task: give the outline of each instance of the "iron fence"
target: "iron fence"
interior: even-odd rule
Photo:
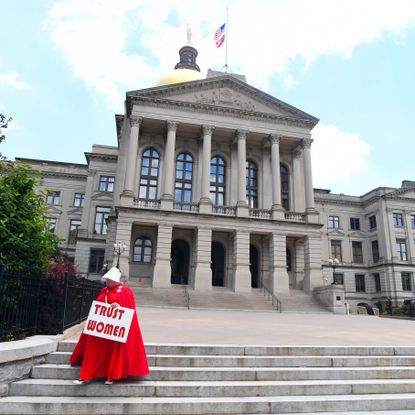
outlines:
[[[91,303],[95,299],[102,287],[100,283],[66,273],[60,276],[53,276],[48,273],[24,271],[5,271],[0,268],[0,341],[14,340],[37,334],[60,334],[65,329],[82,321],[87,317]]]

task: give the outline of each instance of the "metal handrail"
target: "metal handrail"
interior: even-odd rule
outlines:
[[[265,284],[263,284],[264,296],[268,295],[268,301],[271,296],[271,300],[272,306],[276,307],[276,310],[280,312],[282,312],[282,304],[281,302],[272,292]]]
[[[184,296],[187,309],[190,309],[190,295],[188,291],[188,289],[186,285],[183,285],[183,294]]]

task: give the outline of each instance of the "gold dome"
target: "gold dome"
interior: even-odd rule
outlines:
[[[199,72],[192,69],[180,68],[181,69],[176,69],[164,75],[157,81],[156,86],[168,85],[170,84],[186,82],[198,80],[203,79],[203,75]]]

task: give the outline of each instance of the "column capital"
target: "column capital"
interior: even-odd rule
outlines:
[[[298,159],[302,156],[303,150],[304,149],[300,146],[298,146],[293,150],[292,155],[294,159]]]
[[[245,140],[247,135],[247,131],[245,130],[236,130],[236,136],[237,140]]]
[[[140,127],[141,123],[142,123],[142,119],[141,117],[131,116],[130,117],[129,122],[131,127]]]
[[[202,125],[202,131],[203,135],[212,135],[215,128],[214,126],[210,125]]]
[[[311,148],[311,144],[312,144],[314,140],[310,138],[304,138],[302,141],[301,145],[303,149],[309,149]]]
[[[269,138],[272,144],[279,144],[281,142],[282,136],[280,135],[274,134],[270,134]]]
[[[179,123],[176,121],[171,120],[167,120],[166,122],[168,131],[173,131],[174,133],[177,129],[177,127]]]

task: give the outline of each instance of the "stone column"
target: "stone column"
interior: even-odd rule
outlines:
[[[271,270],[270,270],[272,285],[272,290],[274,295],[278,298],[278,294],[285,294],[289,293],[289,278],[287,270],[286,259],[286,234],[272,233],[270,236],[270,248]]]
[[[304,291],[311,294],[314,288],[320,286],[324,285],[323,274],[321,268],[321,244],[320,237],[316,236],[306,236],[304,244],[304,269],[305,273],[304,278]]]
[[[197,227],[197,237],[195,250],[196,258],[195,270],[194,283],[194,289],[202,291],[205,290],[211,290],[212,286],[211,254],[212,234],[211,228],[205,227]]]
[[[281,187],[280,164],[280,159],[279,146],[281,139],[281,137],[274,134],[270,136],[271,144],[271,159],[272,181],[272,218],[275,220],[280,220],[284,219],[284,211],[281,204]]]
[[[123,244],[127,245],[125,251],[120,255],[119,262],[119,268],[126,281],[128,281],[130,277],[130,272],[129,268],[130,262],[130,252],[131,240],[132,226],[132,222],[126,218],[120,219],[119,217],[116,223],[115,238],[114,242]],[[112,266],[116,266],[117,262],[117,255],[114,253],[113,258]]]
[[[292,154],[293,164],[293,190],[294,194],[293,201],[294,202],[293,211],[298,212],[305,212],[305,198],[303,193],[304,191],[303,180],[303,176],[301,173],[301,158],[303,153],[302,146],[297,146],[299,147],[295,148]]]
[[[250,260],[250,236],[248,231],[240,230],[236,230],[234,234],[234,253],[235,263],[234,286],[234,292],[251,292],[251,276],[249,258]]]
[[[172,224],[160,223],[158,227],[157,245],[156,250],[155,264],[153,274],[153,279],[152,286],[159,288],[171,287],[171,263],[170,265],[171,256],[172,234],[173,228]]]
[[[202,173],[202,189],[201,198],[199,204],[199,213],[211,213],[212,209],[212,205],[210,197],[210,173],[211,151],[211,139],[214,127],[206,125],[202,125],[203,133],[203,140]]]
[[[168,120],[167,123],[167,137],[165,150],[164,165],[164,170],[163,174],[164,180],[163,190],[161,204],[161,209],[166,210],[171,210],[173,206],[173,196],[174,188],[173,190],[175,175],[174,167],[175,163],[175,148],[176,134],[178,123],[174,121]]]
[[[237,216],[249,216],[249,208],[246,202],[246,131],[238,130],[236,134],[237,140],[238,169],[238,191],[237,212]]]
[[[122,198],[133,198],[135,193],[136,173],[136,164],[138,147],[139,137],[139,131],[142,120],[142,118],[130,116],[130,135],[129,139],[127,156],[126,169],[126,173],[124,185],[124,189],[121,195]]]
[[[311,155],[311,145],[313,140],[309,138],[303,140],[302,145],[303,149],[304,159],[304,168],[305,190],[305,194],[306,210],[314,210],[315,206],[314,205],[313,182],[312,178]]]

